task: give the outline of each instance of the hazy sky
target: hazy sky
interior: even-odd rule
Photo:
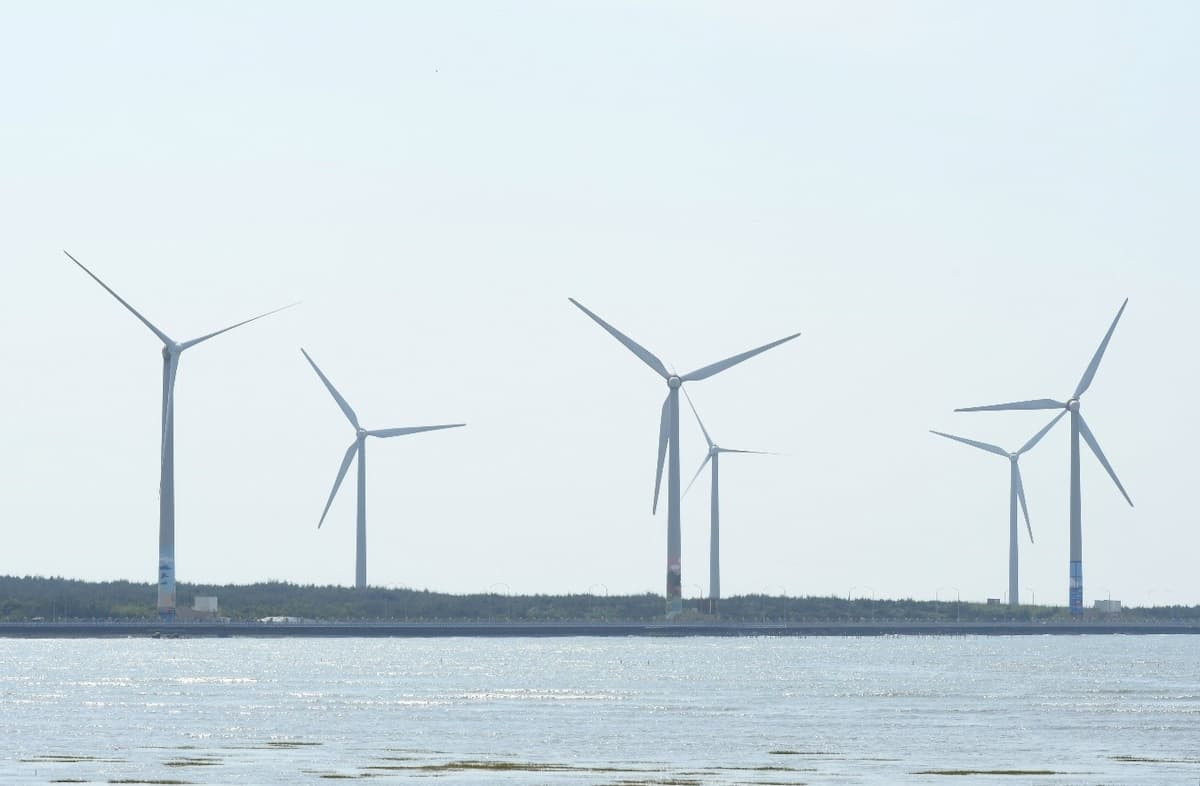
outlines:
[[[572,295],[683,372],[798,330],[802,337],[689,389],[714,438],[730,447],[781,451],[785,456],[733,456],[722,463],[724,592],[997,598],[1007,589],[1008,470],[1002,459],[928,434],[931,427],[1017,448],[1054,413],[953,414],[955,406],[1070,394],[1124,297],[1131,300],[1082,410],[1137,507],[1130,509],[1090,454],[1083,455],[1085,602],[1110,596],[1131,603],[1200,602],[1200,528],[1194,505],[1200,424],[1190,399],[1200,387],[1196,207],[1200,200],[1200,55],[1194,41],[1200,14],[1193,3],[213,3],[6,4],[0,29],[0,360],[0,463],[5,501],[0,573],[155,580],[161,354],[157,339],[61,254],[67,248],[170,335],[186,340],[298,298],[304,305],[187,351],[176,391],[177,567],[180,581],[353,583],[354,485],[345,485],[320,532],[315,525],[353,432],[298,350],[304,345],[371,428],[466,421],[468,428],[373,442],[368,446],[368,579],[375,584],[464,592],[664,592],[666,518],[650,514],[662,380],[566,301]],[[1067,603],[1068,430],[1062,423],[1022,464],[1037,543],[1021,542],[1022,600]],[[708,487],[703,481],[683,501],[684,596],[707,591]],[[681,440],[684,483],[703,458],[703,440],[685,409]]]

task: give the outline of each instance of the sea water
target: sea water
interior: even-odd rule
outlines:
[[[451,784],[968,784],[1200,784],[1200,638],[1181,636],[852,637],[844,638],[573,638],[0,640],[0,784],[52,783],[318,784],[349,780]]]

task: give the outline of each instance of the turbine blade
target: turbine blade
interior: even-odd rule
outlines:
[[[953,411],[957,412],[992,411],[1025,410],[1036,410],[1066,408],[1066,403],[1048,399],[1031,400],[1005,403],[1000,404],[958,408]]]
[[[1072,397],[1078,398],[1089,388],[1108,344],[1114,332],[1118,322],[1128,302],[1126,297],[1113,321],[1085,371]]]
[[[297,301],[261,314],[208,334],[182,343],[180,348],[185,349],[201,343],[221,334],[279,312],[298,305],[300,301]]]
[[[705,456],[705,458],[692,478],[684,491],[684,497],[698,478],[711,459],[711,453]]]
[[[1068,411],[1065,409],[1054,418],[1028,441],[1017,451],[1017,455],[1021,455],[1034,447],[1053,427]]]
[[[681,377],[682,381],[695,381],[704,379],[716,374],[770,349],[798,337],[801,333],[796,333],[753,349],[706,366],[691,372]]]
[[[670,376],[665,366],[660,359],[578,302],[572,298],[568,298],[571,302],[596,322],[637,356],[657,373],[665,379]]]
[[[734,449],[717,447],[718,452],[723,453],[753,454],[760,455],[781,455],[775,452],[752,450]]]
[[[327,377],[323,373],[305,350],[301,348],[302,353],[308,361],[333,397],[348,419],[356,429],[360,428],[358,419],[354,411],[347,402],[334,387]]]
[[[694,414],[707,443],[710,448],[715,447],[715,445],[707,431],[690,397],[685,388],[682,389]]]
[[[1130,506],[1133,507],[1133,504],[1114,471],[1102,452],[1098,443],[1081,414],[1079,418],[1080,433],[1096,457],[1100,462]]]
[[[405,427],[376,430],[371,430],[366,432],[367,435],[384,438],[400,436],[429,431],[461,427],[467,425],[464,423],[450,424],[415,427]]]
[[[336,495],[352,461],[357,451],[358,444],[357,439],[347,450],[341,464],[332,490],[321,516],[318,526],[320,528]]]
[[[164,344],[173,345],[173,340],[153,324],[86,267],[68,252],[64,250],[65,255],[108,292],[161,340]]]
[[[1008,457],[1009,453],[1000,447],[990,444],[965,438],[934,430],[929,430],[934,434],[996,454]]]
[[[660,429],[655,488],[652,509],[652,514],[656,513],[664,464],[669,440],[669,420],[670,394],[663,404],[660,422]]]
[[[1034,542],[1030,520],[1019,467],[1018,465],[1015,472],[1016,488],[1018,499],[1027,525],[1027,529],[1031,543]]]

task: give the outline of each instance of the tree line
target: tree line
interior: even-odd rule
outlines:
[[[512,595],[497,593],[454,594],[403,588],[370,587],[364,590],[338,586],[301,585],[282,582],[267,582],[245,585],[178,584],[180,616],[187,616],[194,596],[217,596],[220,616],[241,622],[281,616],[324,621],[650,621],[664,618],[664,597],[652,594],[628,595]],[[1016,607],[965,602],[822,597],[791,597],[754,594],[720,600],[719,618],[739,622],[941,621],[945,622],[1058,621],[1070,618],[1065,607],[1023,605]],[[156,586],[126,581],[91,582],[62,578],[1,576],[0,581],[0,621],[63,620],[156,620]],[[1130,621],[1200,621],[1200,605],[1122,609],[1117,618]],[[686,599],[685,617],[707,618],[707,601]]]

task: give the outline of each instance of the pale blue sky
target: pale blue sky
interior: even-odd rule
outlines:
[[[1192,498],[1200,424],[1187,402],[1199,384],[1195,208],[1200,199],[1197,9],[1188,3],[607,3],[7,4],[0,27],[0,308],[6,384],[0,396],[7,525],[0,572],[152,580],[156,555],[160,354],[155,338],[60,254],[66,247],[170,334],[189,338],[297,298],[303,306],[186,353],[177,387],[177,562],[180,581],[353,581],[353,488],[344,488],[321,532],[314,528],[351,431],[297,350],[305,345],[371,427],[467,420],[468,429],[380,442],[369,447],[369,580],[465,593],[501,583],[520,592],[663,591],[665,518],[649,516],[661,381],[565,300],[571,295],[683,370],[799,330],[802,338],[689,390],[719,442],[788,454],[723,463],[723,586],[727,593],[843,594],[1000,596],[1007,585],[1007,471],[1000,460],[927,434],[929,427],[1018,446],[1043,423],[1042,415],[952,415],[954,406],[1070,394],[1123,297],[1132,299],[1083,409],[1137,507],[1130,510],[1089,455],[1083,464],[1086,599],[1200,603],[1194,560],[1200,540]],[[1022,543],[1022,581],[1041,601],[1066,603],[1067,430],[1062,428],[1022,462],[1037,544]],[[707,589],[707,486],[684,499],[684,595]],[[683,421],[684,482],[703,457],[700,433]]]

